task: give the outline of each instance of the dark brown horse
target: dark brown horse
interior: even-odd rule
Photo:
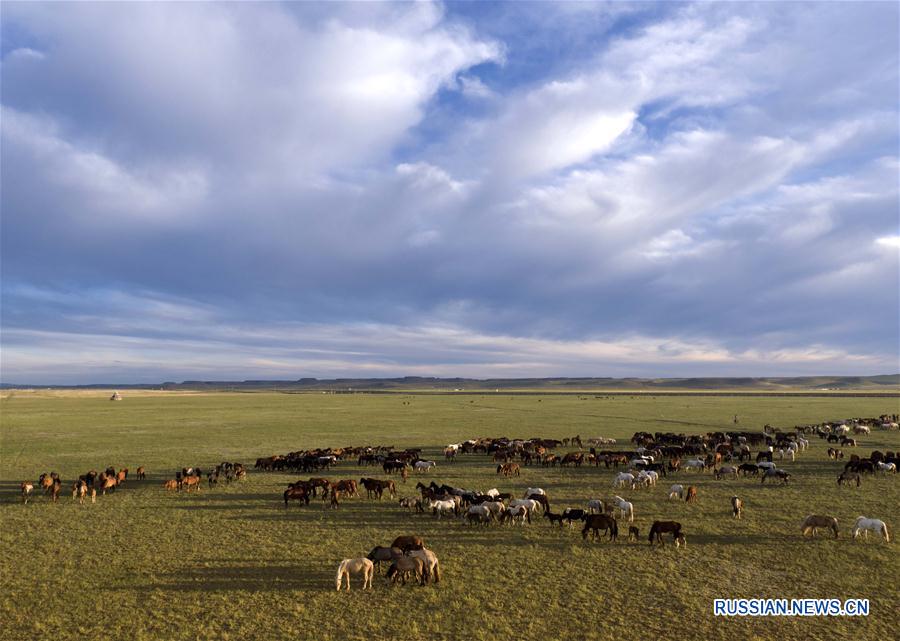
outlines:
[[[618,527],[615,519],[605,514],[586,514],[583,519],[585,523],[582,533],[583,541],[587,538],[589,530],[592,536],[592,540],[601,538],[600,530],[607,532],[608,530],[610,541],[616,541],[618,534]]]
[[[288,506],[288,501],[293,500],[302,501],[308,506],[310,502],[310,493],[305,487],[299,486],[295,486],[287,489],[283,494],[284,503],[286,509]]]
[[[674,540],[684,539],[681,530],[682,526],[680,523],[672,521],[654,521],[649,532],[648,539],[651,545],[654,543],[654,537],[660,545],[664,544],[662,535],[666,533],[672,533]]]

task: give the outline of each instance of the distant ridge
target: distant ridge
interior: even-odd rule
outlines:
[[[597,391],[629,391],[704,390],[778,392],[797,391],[847,391],[894,392],[900,390],[900,374],[869,376],[836,376],[736,378],[720,377],[680,378],[626,378],[580,377],[487,379],[419,377],[381,378],[355,378],[279,380],[211,381],[190,380],[179,383],[171,382],[148,384],[109,383],[82,385],[46,385],[0,384],[2,389],[135,389],[183,391],[350,391],[490,391],[496,390]]]

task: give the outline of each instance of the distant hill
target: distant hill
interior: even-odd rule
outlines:
[[[533,378],[487,379],[418,377],[384,378],[350,378],[328,379],[304,378],[296,380],[192,381],[145,384],[112,383],[70,386],[7,384],[0,385],[4,389],[44,388],[57,389],[158,389],[177,391],[263,391],[270,390],[287,391],[429,391],[442,392],[465,391],[524,391],[529,390],[553,392],[600,391],[721,391],[744,392],[813,392],[846,391],[900,393],[900,373],[892,375],[738,378],[713,377],[697,378]]]

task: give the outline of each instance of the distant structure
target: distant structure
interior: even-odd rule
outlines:
[[[118,391],[115,391],[110,398],[110,401],[118,401],[122,400],[122,396],[120,395]]]

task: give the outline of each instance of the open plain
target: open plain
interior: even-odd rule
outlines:
[[[760,431],[766,422],[785,431],[798,424],[898,412],[897,397],[732,396],[517,395],[125,393],[122,402],[109,402],[107,392],[72,393],[7,391],[3,393],[0,456],[3,591],[0,595],[0,637],[4,641],[90,639],[526,639],[893,639],[898,623],[900,559],[895,542],[850,539],[850,526],[859,514],[886,520],[893,536],[899,528],[900,482],[896,474],[865,475],[860,487],[838,487],[835,480],[844,463],[828,460],[826,442],[814,436],[795,462],[777,462],[794,476],[787,487],[746,478],[716,480],[711,473],[682,471],[650,489],[613,491],[611,469],[526,466],[518,478],[497,477],[495,463],[485,454],[460,454],[452,465],[442,459],[443,446],[476,437],[612,437],[625,450],[634,431],[698,433],[735,428]],[[418,479],[481,490],[495,487],[519,496],[526,487],[544,487],[556,512],[620,493],[634,504],[641,540],[629,543],[624,527],[618,543],[582,541],[578,527],[560,529],[539,518],[525,526],[468,526],[461,520],[411,513],[392,500],[347,499],[334,511],[318,500],[285,508],[280,496],[288,482],[311,476],[252,470],[256,458],[307,448],[362,446],[422,447],[438,467],[398,484],[400,496],[414,496]],[[334,571],[340,559],[360,556],[402,534],[419,534],[440,559],[444,578],[438,585],[390,587],[377,575],[373,591],[334,592]],[[868,598],[872,612],[866,618],[715,618],[712,599],[737,597]],[[250,469],[246,480],[193,493],[163,491],[162,483],[186,465],[208,469],[222,461],[241,461]],[[72,500],[67,489],[80,473],[109,466],[133,471],[124,487],[83,506]],[[38,492],[27,506],[21,503],[18,484],[53,470],[62,476],[64,492],[56,505]],[[679,520],[687,536],[687,548],[649,546],[645,537],[652,520]],[[837,516],[841,537],[802,538],[799,524],[810,513]],[[899,432],[874,430],[846,454],[900,449]],[[334,479],[387,478],[380,469],[347,460],[320,475]],[[698,500],[692,504],[666,499],[671,482],[698,486]],[[744,499],[744,519],[731,519],[729,500],[733,494]],[[146,481],[132,478],[138,465],[147,468]]]

